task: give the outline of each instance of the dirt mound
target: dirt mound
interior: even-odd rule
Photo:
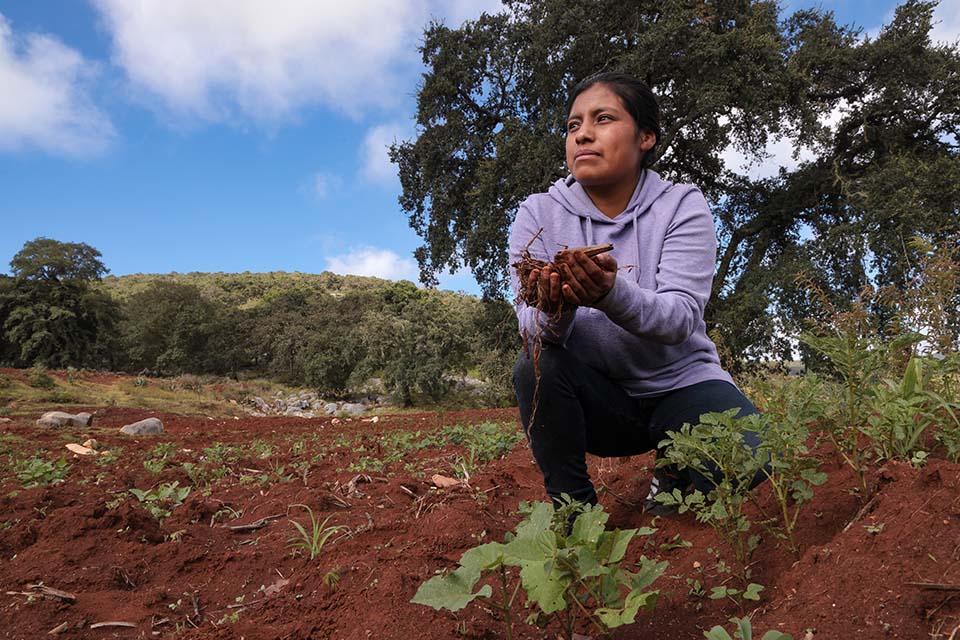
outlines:
[[[64,483],[25,490],[11,473],[0,479],[0,582],[4,591],[23,592],[38,582],[75,594],[76,602],[6,594],[0,606],[0,638],[35,638],[66,622],[65,638],[143,637],[276,639],[503,638],[503,623],[492,609],[476,602],[456,615],[410,604],[415,589],[438,570],[452,568],[466,548],[502,537],[516,526],[519,501],[544,499],[541,479],[523,443],[503,458],[472,468],[469,486],[439,491],[428,483],[432,473],[449,474],[477,451],[441,439],[444,427],[494,422],[516,424],[516,409],[393,416],[375,422],[260,418],[233,420],[162,414],[166,435],[129,439],[115,428],[148,412],[100,407],[96,426],[73,435],[93,436],[116,455],[113,461],[69,457],[71,468]],[[873,473],[867,497],[846,490],[856,484],[848,471],[823,449],[829,479],[800,518],[798,556],[781,541],[767,535],[755,553],[752,580],[765,586],[758,609],[752,611],[755,630],[780,629],[799,639],[811,628],[817,638],[947,638],[960,622],[958,591],[935,590],[923,584],[960,584],[960,466],[935,459],[922,469],[891,463]],[[699,638],[704,630],[743,612],[730,600],[709,600],[703,592],[731,580],[721,561],[731,556],[712,530],[685,516],[654,521],[657,532],[632,544],[627,560],[634,563],[642,554],[668,560],[671,566],[657,584],[663,593],[655,611],[613,634],[614,639]],[[591,462],[591,471],[613,527],[651,526],[637,506],[649,486],[650,456]],[[63,435],[20,421],[0,426],[13,457],[65,455]],[[295,521],[309,528],[310,514],[301,505],[308,505],[319,522],[339,526],[313,560],[291,547]],[[157,503],[171,514],[158,520],[131,492],[175,482],[191,488],[180,504]],[[518,638],[557,638],[557,631],[515,624]],[[136,627],[89,629],[90,623],[128,621]],[[761,501],[773,501],[768,488],[760,487]],[[529,613],[519,607],[514,618],[521,620]]]

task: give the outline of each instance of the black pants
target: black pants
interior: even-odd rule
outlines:
[[[589,453],[603,457],[629,456],[654,450],[667,432],[679,429],[684,423],[697,424],[702,414],[740,407],[739,417],[758,413],[750,401],[733,385],[725,381],[712,380],[677,389],[653,398],[634,398],[602,373],[582,363],[574,354],[563,348],[545,343],[539,357],[540,378],[534,424],[530,423],[536,383],[532,359],[521,353],[514,369],[514,382],[523,426],[536,461],[544,476],[544,482],[548,495],[555,500],[564,492],[580,502],[596,503],[597,497],[588,473],[585,454]],[[713,486],[704,477],[695,474],[688,479],[705,494]],[[755,450],[760,438],[748,432],[744,440]]]

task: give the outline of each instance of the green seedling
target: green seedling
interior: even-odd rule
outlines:
[[[635,536],[653,534],[653,529],[638,529],[607,531],[605,527],[608,516],[599,505],[595,506],[573,504],[574,511],[568,508],[555,509],[551,503],[536,503],[524,506],[525,518],[503,543],[493,542],[474,547],[462,554],[457,570],[432,578],[420,586],[412,601],[435,609],[460,610],[477,598],[491,598],[494,590],[488,583],[475,590],[477,583],[485,576],[498,576],[501,600],[496,605],[504,615],[507,638],[513,639],[511,609],[520,588],[525,592],[527,605],[535,609],[528,621],[544,624],[551,618],[559,623],[566,637],[572,637],[577,621],[583,617],[601,633],[621,625],[633,623],[640,608],[653,609],[660,591],[647,589],[665,570],[667,563],[653,561],[641,556],[638,572],[631,572],[622,565],[629,544]],[[511,591],[509,584],[512,574],[508,567],[519,567],[519,581]],[[572,529],[567,533],[570,520],[575,515]]]
[[[708,640],[732,640],[735,638],[739,640],[753,640],[753,635],[752,624],[748,617],[741,618],[731,618],[730,621],[737,627],[732,638],[728,632],[718,625],[709,630],[704,632],[704,637]],[[761,640],[793,640],[792,636],[775,630],[770,630],[763,635]]]
[[[309,555],[310,560],[316,559],[329,538],[336,532],[346,529],[344,525],[326,526],[332,516],[329,516],[321,522],[316,519],[311,508],[304,504],[295,504],[290,507],[301,507],[307,511],[310,517],[310,529],[305,528],[302,524],[293,520],[289,521],[295,528],[298,535],[288,540],[290,548],[305,550]]]
[[[686,548],[692,547],[693,543],[682,538],[680,534],[675,534],[670,541],[660,544],[659,547],[661,551],[667,551],[675,549]]]
[[[130,489],[129,493],[135,497],[153,516],[159,520],[168,517],[173,509],[181,505],[191,491],[190,487],[179,487],[179,482],[175,481],[171,483],[164,483],[145,491],[137,489]]]
[[[708,597],[713,600],[726,598],[738,606],[742,610],[744,600],[755,601],[760,601],[760,592],[765,588],[757,583],[750,583],[742,590],[723,585],[712,587]]]

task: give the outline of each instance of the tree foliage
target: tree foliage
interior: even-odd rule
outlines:
[[[427,70],[418,92],[417,137],[392,147],[403,189],[400,202],[424,244],[415,252],[424,282],[434,282],[441,271],[469,266],[489,297],[503,296],[508,278],[506,236],[520,201],[566,174],[563,164],[564,97],[577,81],[602,69],[619,69],[643,78],[660,97],[663,131],[656,168],[670,180],[697,183],[713,204],[721,246],[708,322],[738,355],[788,351],[783,325],[796,324],[808,309],[793,280],[798,272],[812,273],[840,301],[851,300],[868,281],[905,286],[914,275],[918,257],[907,241],[915,235],[940,242],[960,228],[960,161],[957,144],[960,115],[960,53],[956,44],[934,44],[929,37],[935,1],[907,0],[875,38],[865,37],[857,28],[838,24],[831,13],[815,8],[780,17],[776,2],[764,0],[722,0],[708,3],[683,0],[505,0],[507,11],[466,22],[456,30],[435,22],[426,27],[421,51]],[[768,141],[779,139],[802,153],[795,168],[766,179],[753,179],[724,164],[723,155],[731,150],[762,164]]]
[[[64,243],[45,238],[39,238],[26,243],[10,262],[13,278],[5,278],[0,285],[0,329],[3,335],[0,352],[9,363],[20,366],[40,365],[58,367],[110,367],[114,353],[115,326],[119,315],[116,302],[91,286],[107,271],[97,250],[83,243]]]
[[[239,330],[235,317],[228,308],[205,297],[199,289],[191,285],[158,280],[144,290],[131,296],[124,304],[124,318],[122,326],[122,342],[128,368],[135,370],[146,369],[158,374],[205,373],[235,372],[242,363],[243,357],[238,351]]]

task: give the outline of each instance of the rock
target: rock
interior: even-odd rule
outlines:
[[[99,453],[91,448],[87,447],[74,443],[69,443],[65,445],[65,448],[78,455],[87,456],[95,456]]]
[[[452,488],[462,485],[459,480],[438,474],[434,474],[431,478],[431,482],[437,487],[443,489],[448,488]]]
[[[328,415],[332,415],[336,413],[338,409],[337,403],[330,402],[324,405],[322,410]]]
[[[48,426],[53,427],[70,426],[84,427],[92,425],[92,416],[88,413],[72,414],[56,411],[51,411],[43,414],[37,421],[38,426]]]
[[[373,396],[386,393],[386,388],[381,378],[373,377],[366,380],[358,386],[357,391],[362,394],[373,395]]]
[[[164,429],[161,421],[156,418],[149,418],[130,424],[126,425],[119,430],[126,435],[152,435],[164,433]]]
[[[367,408],[364,404],[356,403],[344,403],[340,408],[340,413],[345,414],[351,417],[356,417],[362,414]]]

